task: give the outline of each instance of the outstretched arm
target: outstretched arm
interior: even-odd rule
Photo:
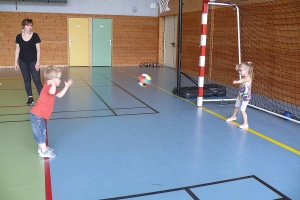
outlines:
[[[72,79],[69,79],[67,83],[65,80],[65,87],[58,93],[56,95],[58,98],[62,98],[63,97],[70,86],[70,84],[71,86],[73,82]]]
[[[251,81],[251,77],[250,76],[248,77],[242,78],[239,80],[238,81],[234,80],[233,83],[233,84],[237,84]]]

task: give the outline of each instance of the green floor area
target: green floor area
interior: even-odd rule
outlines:
[[[41,200],[45,199],[44,163],[44,159],[39,157],[37,151],[37,146],[34,141],[31,129],[30,122],[6,123],[0,123],[0,181],[0,199],[3,200],[21,200],[19,199]]]
[[[41,200],[45,199],[44,161],[44,159],[38,156],[37,149],[37,145],[33,137],[31,126],[29,119],[29,112],[31,108],[25,105],[27,98],[22,80],[9,81],[1,80],[2,84],[0,90],[1,97],[0,106],[0,200]],[[34,95],[37,96],[35,89],[33,89]]]

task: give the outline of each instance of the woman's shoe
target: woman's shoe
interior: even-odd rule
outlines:
[[[34,100],[33,97],[29,97],[27,103],[28,107],[29,106],[34,104]]]

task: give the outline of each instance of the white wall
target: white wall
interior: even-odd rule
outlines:
[[[31,2],[27,2],[23,3],[19,0],[17,2],[17,7],[15,2],[0,2],[0,11],[15,12],[38,12],[61,13],[67,13],[90,14],[99,14],[118,15],[141,16],[158,16],[158,11],[157,6],[154,8],[150,8],[150,3],[157,3],[157,0],[70,0],[66,3],[47,3],[37,2],[35,3]]]

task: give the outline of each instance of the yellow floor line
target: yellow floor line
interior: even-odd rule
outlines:
[[[249,128],[244,130],[248,130],[246,131],[250,132],[264,139],[277,145],[294,153],[298,155],[300,155],[300,151],[286,145],[273,139],[258,132]],[[203,107],[202,109],[222,119],[226,120],[226,118],[214,112]],[[241,125],[235,122],[229,122],[237,126]]]
[[[300,151],[286,145],[260,133],[249,128],[248,129],[244,129],[251,133],[256,135],[264,139],[281,147],[294,153],[298,155],[300,155]],[[197,106],[195,103],[183,98],[176,95],[168,91],[153,84],[150,84],[153,86],[165,92],[175,96],[183,100],[196,106]],[[203,110],[213,115],[222,119],[226,120],[227,118],[212,111],[204,107],[199,107]],[[119,69],[121,71],[126,74],[127,74],[136,78],[139,78],[129,73]],[[241,125],[235,122],[229,122],[237,126]]]

